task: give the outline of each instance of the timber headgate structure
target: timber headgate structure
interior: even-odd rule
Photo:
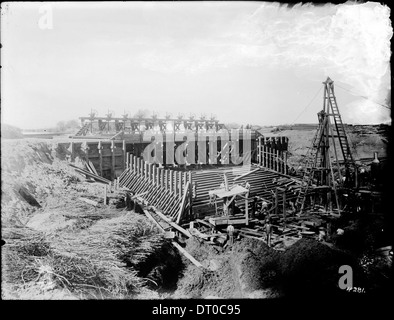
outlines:
[[[230,186],[238,184],[249,188],[249,200],[257,199],[268,202],[274,213],[286,212],[286,207],[297,195],[299,188],[298,180],[288,176],[287,156],[288,138],[279,136],[267,138],[256,131],[251,131],[250,142],[245,142],[243,134],[233,141],[222,143],[220,138],[215,141],[207,138],[203,152],[209,160],[206,164],[199,163],[198,158],[201,154],[201,144],[196,143],[196,164],[166,164],[166,156],[168,131],[159,130],[163,135],[163,163],[149,163],[143,160],[144,149],[152,142],[143,140],[144,131],[130,130],[131,119],[125,119],[121,127],[111,129],[111,123],[115,125],[117,119],[109,118],[101,123],[103,130],[98,131],[93,128],[99,124],[97,116],[89,118],[80,118],[85,122],[73,141],[62,148],[69,148],[71,161],[78,156],[86,161],[102,177],[114,181],[121,187],[132,192],[134,198],[147,205],[153,207],[177,224],[199,217],[217,214],[218,207],[223,206],[223,201],[219,199],[213,203],[209,196],[209,191],[220,188],[226,180]],[[186,129],[195,129],[195,135],[204,130],[221,129],[220,124],[215,120],[201,120],[196,121],[177,119],[167,119],[167,128],[172,127],[174,150],[185,144],[186,133],[178,132],[181,125]],[[247,156],[250,157],[249,165],[233,165],[223,156],[225,148],[229,148],[232,155],[232,143],[240,144],[237,151],[242,158],[244,146],[249,143],[250,147]],[[236,200],[236,207],[245,211],[245,203],[253,207],[253,201]],[[152,129],[153,119],[140,119],[138,128],[145,124],[151,126],[144,129]],[[102,136],[104,130],[109,132],[106,136]],[[163,119],[155,122],[159,124]]]
[[[119,186],[130,190],[136,198],[145,204],[153,206],[170,219],[178,224],[199,217],[215,214],[217,210],[208,195],[210,190],[217,189],[223,185],[225,178],[229,185],[240,184],[249,188],[249,199],[253,200],[257,197],[261,200],[265,200],[276,214],[285,212],[289,201],[295,200],[299,189],[297,180],[287,175],[286,153],[287,141],[286,136],[269,139],[262,138],[258,139],[258,145],[256,157],[257,161],[248,165],[207,165],[202,168],[194,166],[190,168],[184,167],[170,167],[146,162],[141,158],[127,151],[126,158],[126,170],[117,178]],[[245,210],[245,202],[240,200],[235,203],[240,210]],[[223,206],[223,200],[218,200],[215,205]],[[275,150],[281,146],[284,150]],[[250,207],[254,204],[249,202]]]

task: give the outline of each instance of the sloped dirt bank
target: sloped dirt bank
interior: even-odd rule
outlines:
[[[198,298],[214,297],[219,298],[275,298],[304,295],[325,294],[341,294],[338,283],[340,277],[338,270],[341,265],[350,265],[358,272],[357,261],[345,252],[331,248],[314,240],[302,239],[282,253],[274,250],[261,241],[253,239],[241,239],[232,248],[222,253],[213,248],[194,240],[187,243],[187,250],[200,261],[215,261],[219,266],[216,271],[201,270],[189,264],[179,282],[175,296],[179,297]]]
[[[2,153],[2,239],[6,242],[2,249],[2,299],[98,299],[161,298],[160,290],[174,290],[177,280],[177,271],[182,269],[183,265],[178,252],[174,251],[164,240],[161,234],[145,216],[125,208],[115,201],[106,206],[102,202],[102,185],[87,182],[63,161],[56,158],[56,152],[47,142],[15,141],[7,145]],[[80,200],[81,197],[97,200],[97,207]]]

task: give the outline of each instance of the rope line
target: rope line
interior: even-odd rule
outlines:
[[[366,100],[368,100],[378,105],[388,109],[391,110],[391,108],[386,105],[381,104],[364,96],[360,94],[358,94],[347,89],[337,84],[335,84],[337,88],[338,87],[346,91],[355,96],[361,97],[362,98]]]
[[[315,95],[312,99],[308,104],[301,112],[291,124],[291,125],[295,124],[295,123],[302,114],[306,111],[316,98],[322,89],[322,86],[321,86]]]

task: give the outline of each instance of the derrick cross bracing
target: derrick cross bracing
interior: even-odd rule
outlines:
[[[339,111],[334,92],[334,85],[332,79],[328,78],[324,83],[324,102],[323,109],[318,114],[319,124],[312,142],[312,144],[307,153],[304,174],[302,180],[302,186],[298,195],[296,203],[296,207],[303,212],[307,195],[311,189],[326,191],[326,208],[330,213],[334,213],[332,205],[335,203],[337,215],[341,213],[340,203],[338,195],[338,187],[342,186],[343,182],[341,170],[338,159],[338,151],[341,153],[348,176],[352,169],[355,176],[355,181],[357,181],[357,169],[352,154],[342,119]],[[335,167],[331,160],[333,154],[335,161]],[[341,147],[337,151],[336,143]],[[334,195],[334,201],[331,200]]]

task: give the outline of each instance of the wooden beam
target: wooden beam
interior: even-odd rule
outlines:
[[[104,175],[103,174],[103,166],[102,149],[102,145],[101,141],[98,142],[98,146],[97,149],[98,147],[99,157],[99,164],[100,176]]]
[[[103,194],[103,200],[105,206],[107,203],[107,185],[104,185]]]
[[[160,177],[161,182],[160,180],[160,185],[164,190],[165,184],[164,177],[165,177],[164,173],[164,169],[162,167],[160,171],[161,172]]]
[[[115,177],[115,151],[116,147],[115,146],[115,142],[113,141],[111,141],[111,154],[112,158],[111,165],[111,175],[112,181]]]
[[[152,221],[159,229],[160,231],[164,233],[165,231],[163,227],[157,222],[149,212],[149,211],[145,209],[143,210],[148,219]]]
[[[190,182],[187,182],[184,193],[183,193],[181,205],[180,206],[178,215],[176,223],[179,224],[186,204],[186,202],[188,198],[188,192],[190,184]]]
[[[245,177],[260,170],[260,168],[257,168],[257,169],[250,171],[239,176],[233,179],[233,181],[236,181]]]
[[[124,139],[122,142],[122,149],[123,153],[122,158],[122,163],[123,169],[124,171],[126,167],[127,169],[126,160],[127,156],[126,155],[126,143]]]
[[[81,197],[79,198],[78,199],[87,203],[96,207],[100,204],[96,201]]]
[[[160,211],[156,210],[155,209],[156,214],[158,214],[161,218],[167,222],[173,227],[179,231],[183,234],[188,238],[192,237],[191,236],[189,232],[183,228],[179,226],[179,225],[172,221],[162,213]]]
[[[172,241],[172,244],[187,258],[196,266],[199,268],[203,268],[203,265],[199,262],[192,256],[183,248],[176,242],[174,241]]]
[[[173,186],[174,188],[173,183],[173,171],[171,170],[169,170],[169,186],[171,194],[173,191]]]
[[[168,185],[168,178],[169,170],[165,170],[164,173],[164,188],[167,192],[168,188],[169,190]]]
[[[178,190],[177,192],[178,188],[178,176],[176,171],[173,171],[174,179],[174,195],[177,196],[179,195]]]
[[[179,192],[178,194],[179,198],[182,198],[183,193],[182,188],[182,173],[180,170],[178,173],[178,180],[179,178],[178,183]]]

